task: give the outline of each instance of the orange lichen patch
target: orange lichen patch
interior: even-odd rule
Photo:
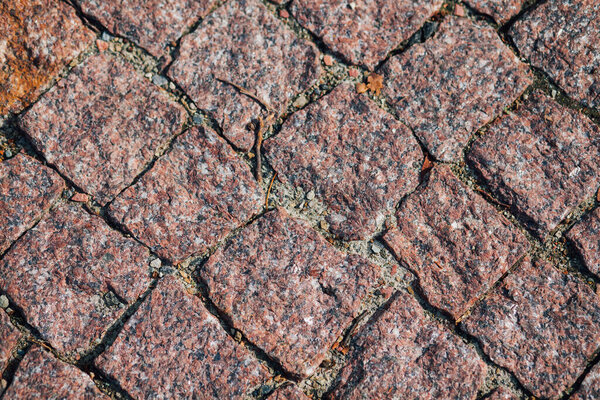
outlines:
[[[33,102],[50,80],[58,74],[61,68],[83,50],[93,38],[94,34],[83,25],[72,8],[61,2],[51,2],[40,0],[0,0],[0,116],[10,112],[17,112]]]

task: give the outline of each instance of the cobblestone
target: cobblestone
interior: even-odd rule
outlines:
[[[20,336],[19,332],[11,323],[7,314],[0,308],[0,379],[2,376],[2,372],[3,372],[7,362],[11,356],[12,352],[15,347]],[[0,386],[0,394],[2,393],[2,389]]]
[[[175,278],[166,276],[158,285],[127,324],[124,330],[109,350],[101,356],[98,362],[99,367],[116,378],[127,392],[136,398],[209,398],[240,399],[252,388],[268,378],[266,370],[255,360],[248,351],[227,335],[217,320],[205,308],[198,298],[187,294]]]
[[[244,332],[248,339],[278,361],[290,372],[303,377],[311,375],[324,358],[325,354],[356,315],[362,299],[375,282],[379,272],[377,267],[358,256],[343,254],[331,246],[304,222],[290,217],[282,208],[270,212],[243,230],[224,247],[218,250],[200,270],[200,275],[208,286],[212,300],[220,310],[230,317],[235,327]]]
[[[600,209],[596,209],[584,218],[584,220],[575,226],[570,232],[568,236],[574,243],[585,263],[587,268],[595,274],[600,275]]]
[[[516,271],[507,277],[497,289],[480,303],[469,317],[463,323],[468,332],[477,337],[481,342],[484,350],[494,362],[512,371],[526,388],[536,396],[555,398],[575,382],[600,344],[600,301],[590,287],[568,274],[561,273],[546,262],[526,259]]]
[[[18,307],[22,308],[27,322],[34,326],[58,351],[70,354],[87,349],[120,314],[122,306],[136,299],[149,283],[148,268],[149,252],[135,241],[123,237],[110,229],[98,217],[89,215],[76,206],[64,205],[54,210],[35,227],[18,240],[0,263],[0,286]]]
[[[294,114],[285,124],[278,136],[266,142],[264,148],[269,161],[279,173],[279,179],[295,186],[300,186],[314,197],[315,191],[332,212],[326,217],[332,232],[346,239],[358,239],[371,236],[401,198],[417,186],[423,156],[418,144],[411,134],[410,130],[379,108],[365,96],[358,96],[351,85],[345,84],[307,108]]]
[[[64,184],[59,175],[22,152],[10,159],[0,162],[0,221],[2,221],[2,229],[0,229],[0,252],[5,251],[10,245],[15,240],[36,222],[61,194]]]
[[[468,0],[468,3],[477,10],[477,11],[490,16],[500,25],[504,24],[509,21],[509,19],[519,13],[526,0]]]
[[[534,92],[527,101],[511,114],[494,122],[485,134],[475,142],[467,156],[467,161],[478,173],[480,177],[502,203],[510,205],[525,224],[539,236],[544,236],[545,231],[554,229],[567,215],[571,210],[585,199],[592,196],[600,184],[600,169],[596,161],[600,156],[600,129],[580,113],[561,106],[539,92]]]
[[[263,194],[257,186],[248,168],[228,145],[212,131],[206,128],[193,128],[176,139],[170,152],[157,161],[153,169],[142,177],[137,183],[123,192],[110,207],[110,212],[118,222],[126,226],[138,238],[163,257],[176,262],[181,261],[191,255],[204,252],[259,211],[263,203]]]
[[[464,18],[447,17],[433,38],[423,44],[416,44],[404,52],[391,58],[383,67],[384,81],[383,93],[400,118],[408,124],[433,156],[444,161],[457,160],[472,133],[497,116],[521,94],[533,80],[527,68],[502,42],[495,31],[482,23],[474,22]]]
[[[96,198],[100,203],[105,204],[129,184],[151,160],[156,150],[165,145],[170,137],[179,132],[187,114],[183,108],[169,99],[166,94],[139,75],[130,65],[106,52],[87,59],[85,63],[75,68],[70,75],[42,97],[21,119],[21,126],[49,163],[54,165],[77,185]]]
[[[238,0],[228,2],[204,20],[197,30],[183,39],[178,56],[168,73],[194,101],[198,107],[209,112],[219,124],[225,136],[238,148],[248,150],[253,147],[255,134],[248,125],[264,114],[259,102],[251,97],[257,98],[277,114],[281,113],[294,96],[312,85],[319,75],[318,51],[314,45],[299,38],[257,0]],[[236,86],[252,95],[243,94]]]
[[[468,189],[445,167],[435,167],[426,186],[421,186],[402,203],[398,211],[398,227],[385,235],[384,239],[393,250],[419,277],[420,284],[430,304],[449,312],[456,320],[505,273],[529,247],[524,235],[482,198]]]

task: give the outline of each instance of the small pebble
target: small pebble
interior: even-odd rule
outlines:
[[[194,115],[192,119],[193,119],[194,124],[201,124],[203,121],[203,117],[201,115],[197,114],[195,115]]]
[[[356,7],[356,3],[354,2],[350,2],[349,5],[349,6],[353,11]]]
[[[107,42],[102,40],[96,40],[96,44],[100,52],[103,52],[107,50],[109,46]]]
[[[314,208],[318,205],[317,204],[316,200],[313,200],[308,203],[310,204],[308,204],[310,208]]]
[[[552,97],[553,99],[556,98],[557,92],[554,88],[551,92]]]
[[[5,295],[1,295],[0,298],[0,308],[6,309],[9,305],[9,301],[8,299]]]
[[[158,257],[150,262],[150,266],[154,269],[158,269],[160,268],[162,264],[160,259]]]
[[[315,198],[315,194],[314,190],[312,190],[307,193],[306,198],[309,200],[313,200]]]
[[[5,157],[7,157],[7,158],[12,156],[13,155],[11,150],[10,149],[6,149],[5,153]]]
[[[159,75],[155,75],[152,77],[152,81],[155,85],[159,86],[163,86],[167,84],[168,83],[167,79],[163,76]]]
[[[107,32],[103,32],[101,35],[101,40],[108,42],[109,41],[112,39],[111,35]]]
[[[326,230],[330,229],[329,228],[329,224],[324,220],[322,220],[321,219],[320,224],[321,229]]]
[[[359,75],[359,70],[351,67],[348,72],[349,76],[353,78],[357,78]]]
[[[333,63],[333,59],[330,55],[326,55],[323,57],[323,61],[326,66],[332,66],[334,62]]]
[[[378,254],[380,253],[382,249],[381,248],[380,246],[374,243],[373,243],[371,247],[371,248],[373,252],[373,253]]]
[[[279,12],[280,17],[284,18],[286,19],[290,17],[289,12],[285,9],[281,9]]]
[[[465,16],[465,10],[463,6],[459,4],[458,3],[455,7],[454,13],[456,16],[463,17]]]
[[[304,107],[307,103],[308,105],[308,100],[306,96],[305,95],[301,95],[294,101],[293,105],[294,107],[299,108]]]
[[[88,195],[84,193],[75,193],[71,198],[72,201],[79,202],[87,202],[89,199],[89,195]]]

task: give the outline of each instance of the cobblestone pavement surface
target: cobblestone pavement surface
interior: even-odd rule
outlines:
[[[0,399],[244,399],[248,400],[365,399],[475,399],[479,400],[600,399],[600,1],[587,0],[0,0]]]

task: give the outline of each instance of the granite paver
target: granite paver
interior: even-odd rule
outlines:
[[[69,355],[88,348],[120,314],[124,305],[132,302],[145,290],[150,281],[148,269],[149,251],[138,243],[112,230],[98,217],[90,215],[77,206],[63,205],[54,210],[37,225],[20,238],[0,262],[0,287],[22,310],[27,322],[37,329],[56,349]]]
[[[496,117],[521,94],[532,81],[532,77],[526,66],[502,42],[496,31],[482,22],[475,22],[465,18],[447,17],[442,23],[433,38],[422,44],[416,44],[404,52],[391,58],[383,67],[384,83],[383,93],[401,120],[408,124],[433,156],[444,161],[453,161],[460,158],[462,150],[472,133]]]
[[[509,32],[522,55],[528,58],[532,64],[546,72],[568,95],[590,107],[598,107],[600,103],[600,4],[595,0],[551,0],[542,4],[516,23]]]
[[[567,236],[573,241],[587,268],[595,274],[600,275],[600,207],[585,216],[581,222],[574,226]]]
[[[54,165],[74,183],[93,196],[103,205],[133,181],[151,160],[156,150],[164,146],[172,135],[179,133],[187,115],[183,107],[168,98],[165,92],[145,79],[130,65],[121,59],[103,52],[90,58],[73,70],[71,74],[43,96],[21,119],[21,127],[50,164]]]
[[[428,0],[415,2],[410,0],[371,0],[351,2],[344,0],[294,0],[291,5],[292,14],[296,17],[299,23],[317,36],[329,47],[334,51],[341,54],[353,64],[363,65],[372,70],[386,57],[389,52],[411,37],[426,21],[441,8],[443,1],[439,0]]]
[[[268,397],[269,400],[310,400],[297,386],[293,385],[288,385],[283,387],[279,388]]]
[[[28,399],[79,399],[83,400],[100,399],[109,399],[95,385],[90,377],[75,367],[58,360],[51,354],[38,347],[33,347],[25,356],[19,365],[12,382],[5,393],[3,399],[7,400]]]
[[[85,14],[92,16],[110,31],[116,34],[126,37],[149,51],[153,56],[160,57],[166,54],[166,45],[174,43],[197,21],[205,16],[215,4],[217,0],[88,0],[75,0]]]
[[[476,140],[466,157],[468,163],[472,166],[499,201],[510,206],[525,224],[540,237],[557,226],[573,208],[594,194],[600,184],[600,167],[597,161],[600,157],[600,129],[582,114],[560,105],[537,90],[518,109],[494,122],[483,136]]]
[[[125,225],[134,235],[164,258],[178,262],[193,254],[200,254],[216,244],[233,230],[244,223],[261,209],[263,202],[263,193],[257,185],[248,167],[225,141],[208,128],[194,127],[177,138],[170,151],[156,162],[153,168],[134,185],[125,190],[110,206],[109,213],[121,224]]]
[[[93,32],[85,27],[77,16],[75,10],[64,2],[39,0],[0,0],[0,116],[10,112],[17,113],[34,101],[65,66],[91,43],[94,36]]]
[[[417,301],[406,294],[396,294],[392,299],[385,310],[366,325],[353,341],[348,364],[343,368],[331,397],[340,400],[392,398],[429,399],[453,398],[460,399],[474,399],[486,373],[486,367],[473,348],[467,345],[458,337],[426,316]]]
[[[15,347],[20,336],[20,332],[12,325],[7,314],[0,308],[0,379],[1,377],[7,362],[10,358],[13,350]],[[2,388],[0,386],[0,393],[2,392]]]
[[[512,274],[507,276],[500,286],[481,302],[463,323],[466,330],[479,339],[485,352],[496,363],[512,371],[523,385],[537,397],[557,398],[566,389],[571,386],[584,370],[588,362],[600,345],[600,300],[590,287],[575,277],[561,272],[545,261],[531,261],[528,257]]]
[[[209,296],[219,309],[231,318],[233,325],[244,333],[249,340],[282,364],[285,369],[294,374],[304,377],[311,375],[324,358],[326,351],[330,348],[356,315],[362,299],[377,279],[380,270],[359,256],[341,253],[322,238],[304,221],[290,217],[283,209],[279,208],[268,213],[244,229],[225,246],[216,251],[198,273],[208,286]]]
[[[332,232],[346,239],[359,239],[371,236],[401,198],[417,186],[423,157],[421,150],[410,130],[379,108],[365,96],[359,96],[351,85],[343,84],[317,102],[294,114],[284,125],[278,136],[265,142],[264,149],[270,163],[279,174],[279,179],[295,186],[300,186],[307,192],[314,190],[331,211],[327,218]]]
[[[182,285],[173,277],[168,276],[162,279],[134,316],[128,321],[123,332],[118,336],[115,342],[98,360],[99,367],[118,380],[121,386],[136,398],[161,398],[241,399],[248,391],[268,378],[267,370],[244,348],[227,335],[217,320],[204,307],[200,299],[185,292]]]
[[[522,7],[526,0],[467,0],[467,3],[479,12],[491,16],[498,24],[502,25],[509,21],[510,18],[516,15],[521,11]]]
[[[21,152],[11,159],[0,162],[0,252],[5,251],[10,245],[15,240],[29,228],[45,213],[61,194],[65,185],[59,175],[49,168]]]
[[[600,398],[600,366],[598,363],[589,371],[582,383],[579,389],[570,399],[577,400],[595,400]]]
[[[523,234],[483,199],[462,184],[445,165],[433,169],[427,185],[421,186],[403,202],[397,212],[398,227],[387,233],[384,239],[397,255],[418,275],[420,284],[430,304],[449,312],[456,320],[505,273],[529,247]]]
[[[250,125],[261,115],[265,117],[265,112],[257,101],[241,92],[229,82],[250,93],[273,110],[277,114],[282,113],[292,97],[306,89],[316,82],[320,72],[317,47],[307,41],[299,38],[279,20],[258,0],[237,0],[228,2],[205,19],[196,30],[182,40],[179,54],[168,73],[194,101],[198,107],[207,111],[219,123],[225,137],[238,148],[248,150],[252,148],[256,134]]]

